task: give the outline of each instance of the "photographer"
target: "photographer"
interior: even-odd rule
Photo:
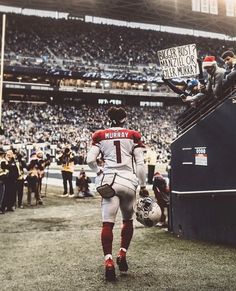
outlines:
[[[40,165],[37,156],[36,152],[33,152],[30,157],[30,162],[27,167],[28,172],[27,179],[28,185],[27,202],[30,207],[31,205],[31,196],[33,192],[35,194],[36,204],[42,205],[43,203],[39,193],[39,171]]]
[[[71,197],[75,196],[74,195],[73,187],[72,183],[73,175],[74,170],[75,160],[74,156],[69,147],[66,147],[62,153],[57,157],[57,163],[58,165],[62,165],[61,171],[62,173],[63,184],[64,190],[62,197],[68,197],[68,191],[67,180],[69,184],[69,192]]]
[[[15,154],[16,156],[16,165],[18,170],[19,176],[16,182],[16,190],[17,204],[19,208],[23,208],[22,202],[23,198],[24,186],[24,169],[27,169],[26,161],[23,159],[24,155],[22,152],[18,151],[17,150]]]
[[[85,171],[82,169],[79,175],[79,177],[76,177],[76,185],[78,188],[78,196],[76,197],[80,198],[89,197],[93,197],[93,196],[89,189],[89,183],[91,183],[91,179],[88,177],[86,175]]]
[[[1,214],[5,214],[5,206],[4,208],[3,203],[5,192],[5,181],[7,176],[9,172],[7,169],[5,157],[5,152],[1,147],[0,150],[0,212]]]
[[[8,150],[6,153],[6,159],[7,163],[6,164],[6,168],[9,172],[5,180],[5,192],[3,206],[4,209],[7,208],[7,211],[13,212],[14,210],[15,205],[16,201],[16,186],[17,180],[19,177],[19,172],[16,164],[15,155],[13,151],[12,150]]]
[[[45,175],[45,168],[50,166],[51,162],[51,156],[48,154],[46,154],[46,157],[47,158],[43,159],[43,153],[42,151],[39,151],[35,154],[37,155],[38,163],[38,188],[39,196],[41,197],[42,184],[42,180]]]

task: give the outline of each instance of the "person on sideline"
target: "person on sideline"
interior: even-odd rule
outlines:
[[[91,179],[87,176],[84,169],[81,170],[78,177],[76,177],[76,184],[78,191],[77,190],[77,195],[74,197],[78,198],[93,197],[93,195],[90,190],[89,187],[90,182],[91,184]]]
[[[167,215],[168,213],[169,204],[170,198],[170,190],[167,184],[167,182],[165,178],[158,172],[157,171],[154,175],[153,184],[153,189],[156,200],[161,209],[161,216],[160,220],[157,224],[157,226],[162,227],[167,227],[167,218],[165,212],[165,207],[167,210]]]
[[[68,145],[57,159],[57,164],[62,166],[61,169],[62,177],[63,181],[63,185],[64,191],[62,197],[74,197],[73,182],[73,175],[74,171],[75,159],[73,154],[69,146]],[[69,195],[68,192],[68,185],[69,183]]]
[[[111,121],[111,128],[96,131],[92,137],[92,146],[87,157],[87,162],[90,168],[97,173],[96,183],[98,192],[103,196],[101,205],[102,209],[102,222],[101,239],[105,261],[105,278],[109,281],[113,281],[116,279],[114,262],[112,256],[113,230],[118,209],[120,208],[123,220],[121,232],[121,238],[120,249],[116,261],[121,272],[127,272],[128,266],[126,258],[126,254],[130,244],[133,234],[133,224],[134,204],[136,200],[136,190],[139,182],[140,186],[139,196],[148,196],[149,194],[146,188],[146,174],[143,153],[143,146],[140,133],[123,127],[127,117],[126,111],[122,108],[111,107],[107,112],[108,116]],[[97,158],[101,153],[104,160],[104,166],[103,171],[97,166]]]
[[[146,157],[145,160],[147,164],[148,170],[148,184],[152,184],[153,182],[153,178],[155,170],[155,169],[157,162],[157,158],[158,156],[154,147],[152,145],[151,147],[147,149]]]
[[[13,151],[13,150],[10,149],[6,151],[6,153],[5,158],[7,163],[6,168],[9,172],[5,180],[5,193],[3,201],[3,209],[7,208],[6,211],[13,212],[15,207],[16,201],[16,193],[17,189],[16,186],[19,175],[18,169],[16,163],[15,155]]]
[[[8,175],[9,171],[7,170],[7,166],[5,158],[5,152],[2,147],[1,149],[0,147],[0,214],[5,214],[5,208],[3,204],[5,192],[5,184],[6,178]]]

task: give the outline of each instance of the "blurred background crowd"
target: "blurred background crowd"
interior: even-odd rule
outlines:
[[[86,153],[90,146],[92,133],[97,129],[101,129],[110,125],[105,113],[107,106],[91,106],[85,105],[78,107],[67,105],[32,104],[28,103],[3,103],[3,125],[6,130],[4,136],[1,136],[1,142],[3,146],[9,146],[13,144],[22,144],[23,147],[30,144],[45,143],[52,145],[56,145],[59,151],[64,148],[67,144],[71,144],[71,149],[78,155],[83,157],[86,162]],[[152,107],[144,107],[126,106],[125,108],[128,114],[128,118],[126,126],[140,132],[146,145],[154,148],[158,154],[158,162],[167,163],[167,158],[170,152],[169,145],[176,136],[175,121],[184,108],[180,106],[160,107],[150,108]]]
[[[33,66],[56,70],[61,69],[76,72],[82,71],[85,75],[106,77],[107,78],[116,75],[117,78],[130,74],[134,70],[132,77],[141,80],[145,80],[149,77],[155,80],[159,80],[160,72],[158,61],[157,51],[166,48],[188,44],[195,43],[198,50],[198,54],[200,58],[206,55],[211,55],[220,56],[225,49],[234,47],[234,41],[223,40],[171,33],[110,25],[90,23],[78,20],[72,20],[44,18],[33,16],[26,16],[14,14],[9,14],[8,19],[6,39],[6,48],[5,55],[9,65],[20,66]],[[218,61],[222,61],[219,56]]]

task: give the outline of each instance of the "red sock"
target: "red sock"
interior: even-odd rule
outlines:
[[[130,244],[133,234],[133,220],[125,220],[127,221],[123,221],[123,224],[121,232],[121,248],[123,248],[127,250]]]
[[[103,222],[103,225],[101,233],[101,238],[102,244],[104,255],[104,256],[108,254],[112,254],[112,250],[113,234],[113,229],[114,223],[107,222]]]

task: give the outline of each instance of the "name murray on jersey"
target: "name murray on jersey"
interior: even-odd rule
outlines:
[[[120,138],[128,138],[128,132],[120,131],[116,132],[111,132],[105,133],[105,139],[109,139]]]

